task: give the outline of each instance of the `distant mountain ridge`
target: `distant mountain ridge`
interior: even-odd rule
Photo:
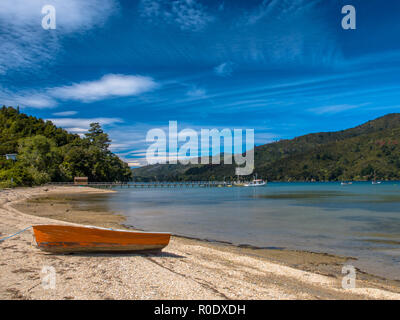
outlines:
[[[260,178],[276,181],[329,181],[352,180],[369,180],[375,176],[379,179],[395,180],[400,179],[400,113],[393,113],[367,122],[356,127],[336,132],[327,132],[313,133],[291,139],[284,140],[255,147],[255,169],[253,174],[257,173]],[[179,165],[166,164],[141,167],[133,170],[134,179],[141,180],[206,180],[235,179],[235,165]]]

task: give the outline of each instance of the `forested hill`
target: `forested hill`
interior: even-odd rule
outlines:
[[[0,187],[27,185],[36,185],[51,182],[73,181],[74,176],[87,176],[90,181],[125,181],[131,179],[131,171],[127,165],[109,150],[110,140],[98,123],[93,123],[83,139],[78,135],[69,133],[65,130],[57,127],[51,122],[21,113],[15,108],[3,106],[0,110]],[[17,153],[17,161],[7,160],[5,154]]]
[[[255,147],[255,173],[262,178],[275,181],[329,181],[352,180],[369,180],[375,176],[379,179],[390,179],[395,180],[400,179],[400,113],[387,115],[353,128],[341,131],[316,133]],[[153,178],[171,180],[185,180],[230,179],[234,178],[235,166],[231,165],[155,165],[134,169],[133,173],[135,179],[149,179]]]

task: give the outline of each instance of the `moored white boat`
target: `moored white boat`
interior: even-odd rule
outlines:
[[[351,185],[354,183],[350,182],[341,182],[341,184],[342,186],[347,185]]]
[[[374,172],[374,179],[372,181],[373,186],[374,185],[378,185],[382,183],[381,181],[377,181],[376,178],[376,172]]]
[[[263,186],[267,184],[268,183],[261,179],[254,179],[254,180],[248,183],[245,183],[244,186],[247,187],[256,187]]]

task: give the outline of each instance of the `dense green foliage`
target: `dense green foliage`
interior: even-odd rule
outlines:
[[[107,134],[103,131],[98,123],[93,123],[84,138],[57,127],[49,121],[45,121],[19,112],[19,110],[11,107],[3,107],[0,111],[0,186],[38,185],[48,182],[58,182],[73,181],[74,176],[86,176],[91,181],[128,181],[131,177],[131,172],[128,166],[109,150],[110,141]],[[6,160],[4,154],[17,153],[17,161]]]
[[[379,179],[396,180],[400,179],[400,114],[390,114],[351,129],[335,132],[316,133],[260,146],[255,148],[255,172],[261,178],[274,181],[330,181],[353,180],[369,180],[375,178]],[[134,179],[152,179],[156,178],[160,180],[210,180],[235,179],[235,165],[156,165],[133,169]]]

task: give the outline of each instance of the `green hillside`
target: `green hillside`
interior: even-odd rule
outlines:
[[[258,176],[271,181],[329,181],[352,180],[368,180],[373,178],[376,173],[377,179],[400,180],[400,114],[390,114],[356,127],[341,131],[316,133],[255,147],[255,172]],[[220,180],[224,178],[229,179],[234,179],[235,165],[219,165],[156,165],[133,169],[134,179],[143,180],[156,178],[160,180]]]
[[[90,181],[125,181],[130,179],[131,172],[127,164],[122,161],[115,155],[108,150],[110,141],[107,134],[103,131],[98,123],[92,123],[89,131],[83,139],[78,135],[69,133],[50,122],[20,113],[18,109],[3,106],[0,110],[0,187],[27,185],[37,185],[52,181],[56,182],[73,181],[74,176],[87,176]],[[17,153],[17,161],[7,160],[5,154]]]

